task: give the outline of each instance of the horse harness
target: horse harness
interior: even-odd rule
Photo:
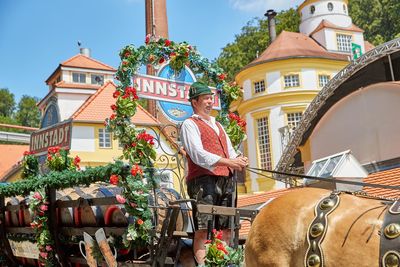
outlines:
[[[341,191],[334,191],[327,197],[325,197],[320,200],[315,207],[315,216],[308,229],[307,236],[308,248],[304,260],[304,267],[324,267],[324,256],[321,245],[327,231],[328,221],[328,215],[334,211],[339,206]],[[381,267],[400,267],[400,200],[394,201],[387,203],[392,206],[387,210],[381,230],[379,265]]]

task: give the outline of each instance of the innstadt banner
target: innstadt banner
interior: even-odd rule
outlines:
[[[70,149],[72,128],[71,119],[39,130],[31,134],[30,147],[30,151],[35,154],[38,154],[42,152],[47,152],[48,147],[58,146],[63,148]]]
[[[152,99],[156,100],[172,102],[181,104],[190,105],[188,98],[189,89],[191,84],[189,83],[167,79],[158,77],[140,74],[141,75],[135,75],[133,78],[136,85],[137,93],[140,98]],[[214,99],[213,108],[219,110],[221,109],[220,99],[218,94],[215,88],[210,87],[214,94]]]

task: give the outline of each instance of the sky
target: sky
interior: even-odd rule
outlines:
[[[0,88],[8,88],[15,96],[17,103],[23,95],[35,96],[41,99],[47,94],[48,88],[44,82],[58,66],[62,62],[79,53],[78,40],[82,43],[82,47],[90,48],[92,57],[115,68],[119,65],[118,51],[128,44],[139,46],[144,45],[145,31],[145,13],[144,0],[0,0]],[[211,60],[217,58],[224,46],[234,41],[235,35],[240,33],[243,26],[255,17],[262,17],[267,9],[273,9],[277,11],[285,10],[300,5],[304,0],[167,0],[167,11],[169,31],[169,39],[179,42],[185,41],[196,47],[201,54]]]

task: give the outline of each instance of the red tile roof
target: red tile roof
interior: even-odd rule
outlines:
[[[87,100],[85,102],[71,117],[74,121],[99,122],[103,123],[105,119],[110,117],[113,112],[110,107],[113,104],[115,104],[115,100],[112,96],[116,89],[114,82],[109,81],[104,84],[100,89]],[[140,125],[144,125],[146,124],[153,125],[157,125],[161,123],[156,119],[147,111],[142,107],[139,104],[137,108],[137,112],[132,119],[132,123]]]
[[[280,189],[272,191],[265,192],[257,194],[245,195],[239,195],[238,200],[238,207],[241,208],[252,206],[258,204],[263,204],[274,199],[287,193],[293,190],[295,190],[295,188],[286,188],[284,189]],[[249,232],[251,226],[249,221],[245,220],[241,222],[241,228],[239,231],[239,235],[241,239],[245,239],[247,236]]]
[[[396,168],[392,169],[373,173],[364,178],[362,182],[368,183],[386,185],[396,186],[400,186],[400,168]],[[377,188],[368,187],[364,187],[364,191],[369,194],[378,196],[382,197],[393,198],[400,198],[400,190],[396,190]]]
[[[0,164],[0,179],[12,169],[14,165],[15,165],[22,159],[24,151],[30,150],[29,149],[29,145],[24,145],[4,144],[0,144],[0,153],[1,157]]]
[[[65,61],[60,64],[62,66],[69,67],[84,68],[91,69],[104,70],[111,71],[115,71],[117,70],[108,65],[94,59],[81,54],[78,54]]]
[[[311,38],[301,33],[282,31],[275,41],[271,43],[265,51],[256,59],[249,64],[245,68],[258,64],[266,62],[273,61],[280,59],[299,58],[323,58],[335,60],[348,61],[348,55],[336,53],[329,52],[326,50],[315,41]]]
[[[345,31],[356,32],[363,32],[365,31],[353,24],[349,27],[341,27],[334,24],[324,19],[320,23],[314,30],[314,31],[310,33],[310,36],[324,28],[336,29]]]
[[[66,88],[83,89],[97,89],[101,87],[101,85],[97,85],[81,83],[66,83],[65,81],[61,81],[57,83],[56,82],[55,87],[62,88]]]

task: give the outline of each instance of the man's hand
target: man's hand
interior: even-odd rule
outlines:
[[[233,159],[222,158],[215,164],[221,166],[226,166],[234,170],[242,171],[248,164],[248,158],[246,157],[241,156]]]

